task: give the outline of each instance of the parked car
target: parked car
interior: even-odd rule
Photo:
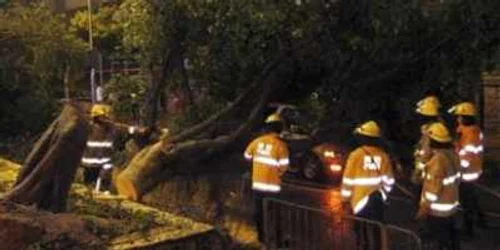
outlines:
[[[310,121],[313,119],[306,112],[292,105],[280,104],[274,104],[269,107],[274,109],[276,113],[280,115],[284,123],[284,130],[280,136],[286,141],[289,146],[290,154],[290,170],[285,177],[292,178],[299,178],[318,183],[332,185],[339,185],[342,177],[345,162],[344,157],[345,152],[341,146],[329,141],[314,137],[311,133],[312,129]]]

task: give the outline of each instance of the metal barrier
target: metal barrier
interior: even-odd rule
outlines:
[[[388,249],[421,250],[425,249],[428,250],[433,248],[424,248],[422,241],[418,235],[414,232],[410,230],[399,227],[392,225],[385,225],[386,233],[388,241]]]
[[[395,226],[382,224],[382,223],[352,216],[344,216],[320,209],[299,205],[289,202],[271,198],[264,199],[264,220],[265,242],[267,247],[271,249],[296,249],[300,250],[309,249],[313,250],[334,249],[387,250],[422,250],[422,245],[420,239],[414,232]]]

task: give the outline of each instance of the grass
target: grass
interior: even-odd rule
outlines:
[[[87,222],[89,230],[103,239],[109,239],[121,235],[128,234],[134,232],[148,232],[151,228],[169,226],[164,224],[160,224],[155,221],[155,214],[141,211],[129,211],[120,207],[120,202],[113,202],[108,204],[100,203],[94,200],[91,193],[83,195],[70,192],[67,204],[67,213],[74,213],[83,216]],[[8,161],[0,159],[0,193],[10,190],[16,177],[19,167],[18,165]],[[44,243],[39,246],[42,247]]]
[[[86,197],[81,195],[71,194],[68,200],[68,208],[67,212],[84,216],[88,223],[89,229],[95,234],[102,238],[107,239],[126,234],[137,232],[146,232],[156,227],[162,227],[169,226],[163,223],[161,224],[155,221],[155,214],[149,212],[137,211],[129,211],[122,208],[121,209],[120,202],[108,203],[110,204],[99,203],[90,196]],[[103,221],[109,226],[102,227]]]

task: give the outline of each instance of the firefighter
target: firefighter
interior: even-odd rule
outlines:
[[[425,164],[430,158],[431,154],[430,145],[430,141],[428,136],[426,132],[430,124],[436,122],[441,121],[439,114],[440,103],[438,98],[434,95],[430,95],[421,100],[417,104],[416,112],[419,116],[420,124],[422,124],[420,128],[421,134],[420,138],[418,142],[415,147],[414,156],[414,160],[415,164],[414,169],[411,180],[415,184],[420,185],[425,175]]]
[[[82,158],[81,163],[84,168],[84,184],[95,185],[95,191],[98,192],[103,188],[108,194],[111,183],[111,173],[113,165],[111,157],[113,152],[113,139],[117,132],[128,132],[129,134],[140,133],[144,133],[145,129],[113,122],[110,118],[111,107],[104,104],[94,104],[91,109],[90,115],[91,119],[91,131],[88,138],[85,152]]]
[[[253,140],[246,149],[244,155],[247,160],[251,160],[253,165],[252,170],[252,186],[255,209],[254,217],[258,233],[258,238],[261,243],[264,239],[263,216],[263,200],[267,197],[273,197],[281,191],[281,176],[287,171],[289,164],[289,153],[287,145],[279,136],[283,129],[283,124],[280,118],[277,114],[272,114],[266,119],[264,127],[264,134]]]
[[[449,109],[449,113],[457,117],[456,121],[458,125],[456,132],[457,136],[455,144],[456,150],[459,154],[462,184],[459,187],[461,204],[465,211],[464,216],[466,234],[473,237],[474,231],[474,218],[477,213],[480,223],[484,223],[483,215],[480,209],[475,188],[472,184],[479,178],[482,173],[482,155],[483,151],[482,138],[482,131],[476,123],[477,112],[475,106],[469,102],[462,102]]]
[[[432,236],[436,238],[439,244],[439,249],[458,249],[458,240],[456,230],[454,223],[454,215],[456,214],[459,204],[459,198],[458,191],[460,179],[459,164],[458,156],[453,147],[452,143],[452,139],[448,130],[444,124],[437,122],[430,125],[426,131],[430,139],[431,156],[430,160],[425,163],[426,169],[421,196],[420,207],[416,217],[419,220],[424,220]]]
[[[360,146],[350,153],[348,157],[345,170],[343,175],[341,193],[344,203],[344,207],[356,216],[382,222],[384,203],[395,182],[393,175],[393,167],[389,155],[381,148],[381,134],[379,126],[373,121],[368,121],[355,129],[354,133]],[[364,236],[367,230],[359,223],[355,223],[355,230],[360,242],[369,243],[364,240]],[[379,229],[374,229],[375,241],[372,246],[380,247]],[[361,250],[369,245],[360,246]]]

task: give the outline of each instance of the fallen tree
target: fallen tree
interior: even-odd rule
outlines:
[[[159,93],[168,81],[172,84],[172,60],[187,59],[192,63],[191,73],[199,79],[203,79],[201,85],[221,96],[224,101],[230,100],[236,91],[250,86],[228,106],[203,122],[178,134],[149,146],[136,155],[116,180],[119,193],[136,200],[158,183],[168,177],[180,173],[194,174],[195,170],[205,171],[203,161],[231,146],[234,141],[245,136],[247,129],[259,119],[260,113],[274,87],[267,84],[266,77],[261,77],[252,85],[247,84],[259,71],[262,64],[272,58],[278,57],[281,52],[300,43],[307,43],[307,48],[287,55],[287,65],[278,73],[281,82],[292,83],[287,86],[281,86],[285,93],[276,98],[280,101],[303,101],[310,96],[315,96],[315,105],[322,117],[320,125],[324,131],[350,126],[364,119],[378,119],[388,121],[388,131],[393,131],[392,137],[410,130],[405,125],[412,121],[413,104],[425,91],[433,89],[445,89],[451,94],[447,99],[452,100],[459,89],[455,86],[475,85],[479,81],[466,79],[460,84],[447,84],[451,82],[459,82],[464,68],[469,69],[471,79],[478,76],[481,55],[477,53],[477,44],[481,43],[486,48],[496,48],[497,38],[485,36],[476,41],[456,37],[476,37],[473,32],[487,29],[479,22],[471,22],[469,18],[448,19],[446,11],[432,13],[432,18],[427,18],[419,7],[407,2],[395,5],[389,1],[382,1],[374,5],[369,1],[340,1],[338,5],[296,5],[275,2],[262,4],[252,1],[203,1],[157,1],[153,8],[158,20],[157,24],[163,32],[157,38],[163,48],[158,55],[162,55],[162,76],[150,89],[148,106],[155,114]],[[250,114],[245,122],[239,128],[212,139],[208,131],[221,119],[236,110]],[[466,17],[462,10],[469,10],[470,3],[458,2],[446,7],[458,17]],[[493,9],[483,2],[484,7],[474,14],[479,17]],[[253,103],[251,109],[242,105],[245,101]],[[473,97],[474,91],[465,91],[465,96]],[[405,136],[402,141],[409,141]]]
[[[12,190],[5,195],[3,199],[9,201],[26,205],[32,205],[40,209],[56,212],[63,212],[66,208],[66,200],[78,166],[85,148],[89,129],[88,122],[83,113],[77,105],[69,103],[64,108],[59,116],[48,128],[37,142],[25,161],[23,165]]]
[[[274,87],[274,80],[270,76],[280,64],[285,54],[269,63],[253,83],[229,105],[203,122],[185,130],[184,132],[172,137],[168,137],[153,144],[143,149],[131,160],[123,171],[116,177],[115,184],[120,195],[123,195],[132,200],[139,200],[141,196],[149,191],[159,182],[177,174],[195,173],[205,165],[200,162],[212,156],[217,152],[221,152],[234,144],[234,143],[248,135],[252,127],[256,125],[261,118],[262,110],[266,106],[269,97]],[[227,134],[211,139],[199,139],[195,140],[191,139],[213,126],[222,117],[231,113],[245,101],[248,101],[258,93],[258,99],[253,106],[249,114],[246,122],[242,124],[235,130]]]

